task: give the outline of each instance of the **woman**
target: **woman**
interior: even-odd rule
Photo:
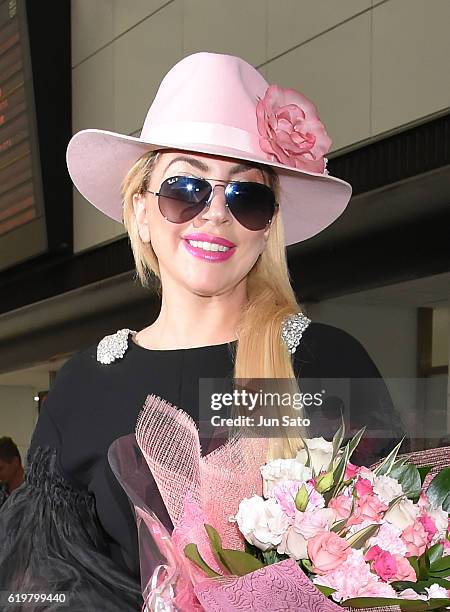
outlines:
[[[317,378],[349,378],[351,419],[358,418],[375,430],[389,429],[388,439],[397,434],[394,409],[379,372],[361,345],[343,330],[310,321],[300,308],[289,282],[284,246],[312,237],[333,222],[344,210],[352,193],[349,184],[328,175],[325,156],[331,143],[312,103],[299,93],[269,85],[253,67],[236,57],[199,52],[182,60],[166,75],[149,110],[140,139],[98,130],[85,130],[72,137],[67,156],[69,171],[79,191],[105,214],[126,224],[140,280],[146,285],[150,276],[158,278],[162,297],[161,311],[156,321],[141,331],[120,330],[75,356],[61,369],[37,424],[29,451],[26,484],[11,496],[0,515],[0,590],[68,591],[71,610],[137,610],[141,604],[136,526],[129,503],[107,462],[107,451],[116,438],[133,432],[138,414],[148,394],[158,395],[199,420],[199,378],[217,378],[229,380],[255,378],[290,379],[292,389],[317,391]],[[272,454],[296,453],[301,431],[282,431],[272,445]],[[371,440],[363,460],[370,460],[384,450],[384,442]],[[154,489],[153,509],[166,520],[158,492]],[[378,381],[369,393],[359,381],[369,377]],[[212,448],[215,443],[208,432],[203,448]],[[317,418],[315,435],[323,431]],[[48,603],[38,610],[54,609]]]

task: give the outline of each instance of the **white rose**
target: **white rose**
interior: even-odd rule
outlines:
[[[404,499],[395,504],[390,510],[388,510],[384,517],[387,522],[391,523],[403,531],[407,527],[413,524],[415,520],[418,516],[420,511],[412,501],[408,499]]]
[[[302,559],[308,559],[307,546],[307,542],[305,538],[292,527],[290,527],[283,535],[281,543],[277,546],[277,552],[280,554],[287,554],[288,556],[297,560]]]
[[[240,530],[247,541],[264,551],[271,549],[280,544],[283,535],[289,527],[289,519],[283,511],[277,501],[273,498],[265,500],[261,497],[254,495],[253,497],[244,499],[240,502],[237,515],[234,517],[238,524]]]
[[[312,471],[303,464],[295,459],[277,459],[267,463],[260,468],[263,480],[263,494],[266,498],[270,496],[274,487],[279,484],[286,481],[297,481],[301,483],[306,482],[312,477]]]
[[[332,442],[326,440],[322,437],[317,438],[305,439],[305,442],[311,458],[311,465],[317,475],[320,471],[328,471],[332,457],[333,447]],[[304,448],[297,453],[296,459],[302,463],[306,464],[308,457],[307,451]]]
[[[399,496],[403,495],[403,490],[399,482],[395,479],[386,475],[382,475],[375,478],[373,488],[374,493],[385,503],[388,504],[395,498]]]

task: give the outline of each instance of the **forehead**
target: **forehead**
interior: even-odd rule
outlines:
[[[173,168],[177,169],[184,168],[187,170],[195,169],[201,171],[206,177],[213,177],[225,175],[230,176],[245,173],[251,173],[262,176],[262,172],[252,164],[238,159],[215,156],[197,153],[193,153],[182,151],[172,151],[168,152],[164,151],[161,155],[158,163],[158,167],[164,175]]]

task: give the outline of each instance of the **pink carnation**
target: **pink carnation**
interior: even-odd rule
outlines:
[[[294,518],[296,510],[295,502],[295,498],[301,485],[298,481],[285,481],[278,484],[272,489],[271,494],[278,502],[285,514],[291,518]]]
[[[365,562],[362,551],[357,549],[352,549],[346,560],[338,567],[325,575],[317,576],[313,579],[313,583],[324,585],[336,590],[331,596],[334,600],[338,602],[355,597],[396,597],[394,589],[387,583],[380,580],[378,576],[370,571],[369,564]]]
[[[271,491],[270,496],[275,498],[280,505],[284,513],[291,518],[294,518],[296,513],[295,498],[300,488],[304,485],[308,494],[308,503],[306,509],[308,512],[325,507],[325,501],[323,495],[316,491],[312,482],[310,481],[303,483],[296,481],[285,481],[276,485]]]
[[[293,89],[286,89],[274,84],[269,86],[263,98],[258,102],[256,110],[257,118],[257,128],[260,136],[259,141],[261,149],[268,155],[270,160],[278,162],[311,172],[320,173],[327,173],[325,154],[330,150],[331,140],[318,116],[316,107],[306,96]]]
[[[423,526],[417,519],[415,522],[404,529],[401,537],[407,548],[406,556],[420,556],[425,551],[428,540],[428,535]]]
[[[387,522],[385,522],[380,525],[378,532],[368,540],[368,546],[378,546],[382,549],[389,552],[393,555],[405,555],[407,548],[401,537],[402,530]]]
[[[417,579],[415,572],[408,560],[400,555],[393,555],[387,551],[383,550],[378,546],[374,546],[369,549],[365,556],[366,560],[372,562],[371,566],[374,572],[383,580],[388,582],[399,581],[411,581],[415,582]]]
[[[434,535],[437,533],[437,529],[435,523],[431,517],[426,514],[424,514],[417,519],[421,523],[425,530],[427,534],[427,544],[430,544],[433,539]]]
[[[390,581],[397,571],[397,566],[395,558],[388,552],[383,550],[378,546],[374,546],[369,549],[365,556],[366,560],[372,562],[371,565],[374,572],[384,581]]]

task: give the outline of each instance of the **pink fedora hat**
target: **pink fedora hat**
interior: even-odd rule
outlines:
[[[181,60],[166,74],[149,109],[139,138],[97,129],[82,130],[73,136],[67,148],[67,164],[70,175],[79,192],[98,209],[115,220],[122,222],[121,183],[127,172],[142,154],[152,150],[175,149],[221,156],[269,165],[278,173],[280,180],[279,202],[287,245],[305,240],[319,233],[339,217],[347,206],[352,190],[348,183],[328,174],[325,154],[330,150],[331,142],[312,102],[299,92],[269,84],[255,68],[238,57],[209,53],[196,53]]]

